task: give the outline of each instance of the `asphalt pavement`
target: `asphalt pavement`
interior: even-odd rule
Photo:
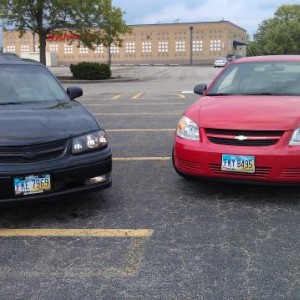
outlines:
[[[109,189],[89,194],[81,194],[47,203],[0,209],[0,227],[7,231],[0,230],[0,299],[194,299],[300,299],[300,187],[244,185],[201,181],[188,181],[178,176],[172,167],[171,156],[175,127],[184,109],[199,97],[192,93],[195,83],[208,83],[219,70],[209,67],[191,67],[185,66],[161,67],[131,67],[115,70],[117,76],[139,78],[133,81],[120,82],[83,83],[84,96],[79,100],[95,117],[106,130],[113,153],[113,186]]]

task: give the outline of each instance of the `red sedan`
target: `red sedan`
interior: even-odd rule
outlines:
[[[300,55],[284,55],[280,56],[268,56],[241,58],[230,63],[213,81],[208,87],[204,84],[200,84],[195,87],[194,92],[203,96],[187,109],[180,120],[177,127],[173,152],[173,164],[178,174],[184,177],[193,177],[221,179],[230,179],[236,181],[253,181],[292,183],[300,183]]]

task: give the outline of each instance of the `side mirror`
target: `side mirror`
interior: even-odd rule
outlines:
[[[196,85],[194,88],[194,93],[196,94],[203,95],[207,88],[207,85],[205,84],[198,84],[200,85]]]
[[[72,100],[76,98],[81,97],[83,94],[83,90],[81,88],[77,87],[68,87],[67,90],[68,95],[69,95]]]

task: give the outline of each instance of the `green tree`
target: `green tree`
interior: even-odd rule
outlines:
[[[279,7],[275,13],[273,18],[267,19],[262,22],[259,26],[257,31],[254,35],[254,43],[250,47],[249,51],[253,53],[254,50],[255,55],[284,54],[300,54],[300,5],[283,5]]]
[[[259,43],[255,41],[249,41],[247,42],[246,55],[249,56],[256,56],[261,54],[261,48]]]
[[[102,44],[107,47],[114,43],[121,45],[122,43],[121,35],[131,31],[129,26],[127,26],[123,20],[123,13],[119,8],[112,6],[111,0],[46,0],[0,0],[0,16],[4,28],[12,28],[19,31],[21,37],[28,29],[39,36],[40,60],[43,64],[46,64],[46,40],[49,35],[60,35],[67,33],[80,43],[92,49],[97,45]]]

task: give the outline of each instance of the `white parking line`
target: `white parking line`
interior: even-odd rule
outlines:
[[[175,132],[175,128],[160,128],[156,129],[107,129],[104,131],[109,132]]]
[[[195,92],[193,91],[183,91],[180,93],[185,94],[193,94]]]
[[[113,157],[113,161],[167,161],[171,160],[171,157]]]
[[[178,105],[185,105],[185,103],[183,102],[167,102],[163,103],[159,102],[153,102],[139,103],[141,102],[134,103],[122,102],[118,102],[118,105],[121,106],[121,105],[128,106],[162,106],[166,105],[168,106],[173,105],[171,106]],[[85,106],[91,106],[95,107],[102,106],[110,106],[113,104],[109,103],[81,103]]]
[[[182,114],[182,112],[178,113],[93,113],[93,115],[98,116],[145,116],[149,115],[162,116],[175,115],[177,116]]]

